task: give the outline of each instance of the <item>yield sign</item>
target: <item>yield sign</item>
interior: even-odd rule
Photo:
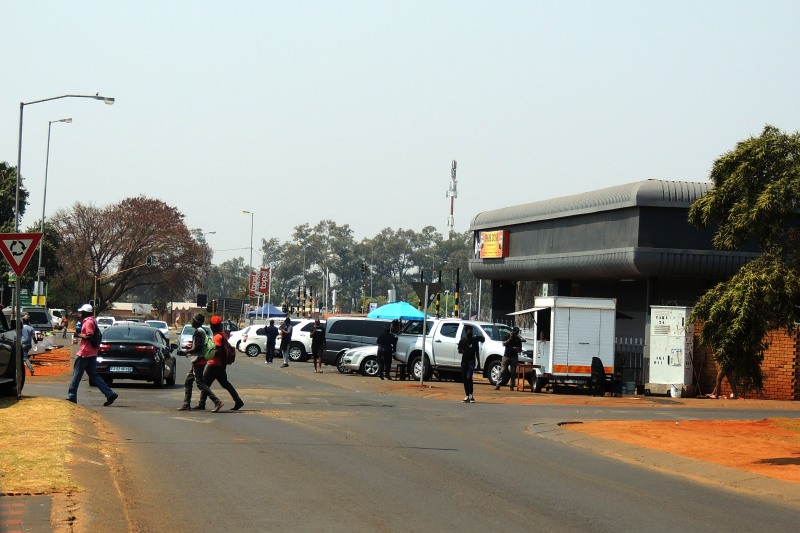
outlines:
[[[43,235],[42,233],[19,233],[15,234],[3,233],[0,236],[0,250],[18,277],[22,275]]]

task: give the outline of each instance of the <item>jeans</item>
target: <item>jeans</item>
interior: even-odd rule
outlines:
[[[284,364],[288,365],[289,363],[289,344],[287,343],[284,347],[283,343],[281,346],[281,350],[283,358]]]
[[[211,399],[215,406],[220,400],[210,389],[205,383],[203,377],[204,369],[206,365],[202,365],[192,364],[188,373],[187,374],[184,385],[184,399],[183,404],[189,406],[191,402],[193,383],[197,383],[197,387],[201,392],[201,402],[204,401],[204,394]]]
[[[496,386],[503,386],[507,384],[510,378],[512,387],[515,387],[516,384],[518,357],[513,357],[503,356],[501,363],[501,371],[499,380]]]
[[[229,393],[236,404],[242,403],[242,401],[236,390],[228,380],[225,366],[209,365],[205,365],[205,368],[203,372],[203,382],[208,388],[209,393],[210,391],[210,387],[215,380]],[[205,407],[208,392],[204,391],[201,391],[199,406]]]
[[[461,370],[465,393],[468,397],[473,395],[473,373],[475,369],[474,363],[461,363]]]
[[[97,356],[91,356],[89,357],[76,357],[74,363],[73,374],[70,382],[67,399],[72,402],[77,402],[77,391],[85,371],[88,375],[90,380],[95,383],[101,392],[107,398],[114,394],[113,390],[107,385],[97,372]]]
[[[22,354],[24,363],[27,367],[31,375],[34,375],[34,371],[30,359],[29,352],[32,346],[22,345]]]

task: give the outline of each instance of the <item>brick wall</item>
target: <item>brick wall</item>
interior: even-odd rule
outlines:
[[[768,334],[769,347],[765,353],[761,368],[765,374],[764,389],[762,394],[745,396],[773,400],[800,400],[800,329],[791,335],[784,331],[775,331]],[[701,345],[698,340],[702,325],[698,323],[695,328],[694,349],[694,364],[695,370],[698,374],[698,382],[701,393],[706,394],[713,390],[718,369],[713,357],[713,352],[708,348]],[[727,395],[731,392],[727,379],[723,379],[722,394]]]

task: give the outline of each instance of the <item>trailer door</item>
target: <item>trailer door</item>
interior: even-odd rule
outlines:
[[[569,308],[569,332],[567,362],[567,373],[571,375],[591,375],[591,363],[592,357],[599,356],[600,350],[601,316],[601,312],[596,309]]]

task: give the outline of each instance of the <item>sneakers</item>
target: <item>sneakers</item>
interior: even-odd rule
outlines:
[[[190,409],[195,410],[204,410],[206,409],[205,405],[201,404],[198,404]]]
[[[177,408],[177,411],[190,411],[191,409],[190,405],[188,404],[184,404]]]
[[[113,394],[108,397],[107,396],[107,401],[102,405],[107,406],[111,406],[118,397],[118,393],[111,393]]]
[[[467,396],[461,401],[464,403],[470,403],[470,398],[471,397]]]
[[[498,389],[499,391],[501,387],[499,386],[501,385],[496,385],[495,388],[496,392]]]
[[[514,391],[515,390],[515,386],[511,385],[513,386],[510,386],[510,391]]]
[[[473,395],[471,393],[469,396],[469,402],[471,403],[475,403],[475,400]]]
[[[212,410],[212,412],[218,412],[223,406],[224,405],[222,401],[218,401]]]
[[[230,409],[236,411],[240,409],[244,406],[244,402],[240,400],[240,401],[235,402],[235,405]]]
[[[286,363],[285,363],[281,365],[281,368],[284,368],[290,366]]]

